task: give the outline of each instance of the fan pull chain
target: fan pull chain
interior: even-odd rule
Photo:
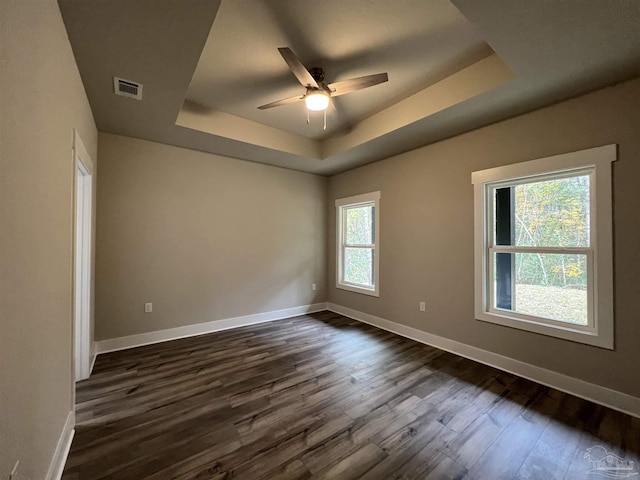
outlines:
[[[326,108],[323,112],[324,116],[323,118],[324,118],[323,130],[326,131],[327,127],[327,113]],[[310,123],[310,111],[311,110],[307,109],[307,125],[311,124]]]

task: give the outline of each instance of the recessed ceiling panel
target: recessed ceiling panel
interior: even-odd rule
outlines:
[[[224,0],[220,7],[199,61],[187,94],[187,100],[203,109],[229,114],[313,139],[324,139],[338,132],[344,132],[368,117],[490,54],[490,49],[474,28],[448,0],[389,1],[385,0],[361,1],[327,0],[316,2],[305,0],[275,0],[259,1]],[[327,112],[327,130],[323,129],[323,112],[312,112],[307,125],[307,110],[303,102],[265,110],[257,110],[259,105],[305,93],[276,48],[288,46],[308,68],[319,67],[324,69],[327,84],[360,76],[385,72],[389,74],[388,82],[332,99],[333,105]]]

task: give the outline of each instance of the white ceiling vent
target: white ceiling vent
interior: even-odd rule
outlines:
[[[139,83],[134,82],[117,77],[114,77],[114,91],[116,95],[123,96],[140,100],[142,99],[142,93],[143,85]]]

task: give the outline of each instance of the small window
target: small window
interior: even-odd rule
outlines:
[[[611,192],[611,163],[616,157],[616,145],[592,149],[473,173],[472,179],[475,186],[476,242],[476,319],[613,349],[613,326]]]
[[[337,218],[337,288],[343,289],[375,296],[379,296],[378,281],[379,249],[378,232],[379,218],[378,213],[379,209],[380,191],[336,200]]]

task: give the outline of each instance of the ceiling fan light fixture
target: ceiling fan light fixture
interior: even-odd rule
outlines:
[[[310,93],[305,96],[305,102],[308,109],[314,111],[320,111],[324,110],[328,107],[329,103],[329,97],[328,93],[320,90],[318,90]]]

